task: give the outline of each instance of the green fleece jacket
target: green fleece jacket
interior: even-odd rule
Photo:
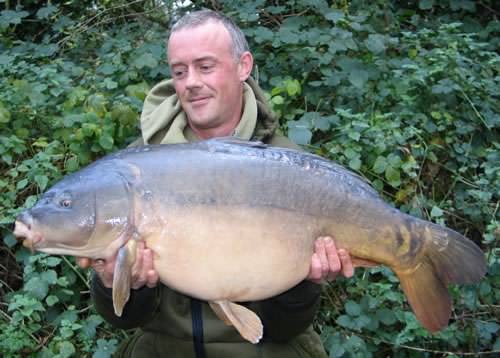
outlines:
[[[258,314],[264,324],[264,336],[259,344],[254,345],[242,339],[236,330],[220,321],[206,302],[191,298],[174,291],[162,284],[153,289],[145,287],[133,291],[121,317],[115,316],[112,304],[111,290],[104,287],[95,274],[92,283],[92,293],[97,311],[109,322],[117,327],[126,329],[139,327],[133,335],[123,343],[115,356],[126,357],[232,358],[271,357],[275,358],[312,357],[317,358],[326,356],[318,335],[313,331],[311,324],[319,304],[320,286],[308,281],[303,282],[281,295],[263,301],[243,303]],[[142,137],[133,145],[188,142],[198,140],[187,125],[186,116],[175,93],[171,79],[160,83],[151,90],[146,99],[141,117]],[[242,139],[259,140],[274,146],[298,148],[285,137],[276,134],[278,122],[266,103],[263,93],[253,80],[249,79],[244,85],[244,107],[242,118],[233,135]]]

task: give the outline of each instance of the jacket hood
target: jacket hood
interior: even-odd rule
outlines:
[[[187,118],[173,87],[173,80],[169,79],[161,82],[154,86],[145,99],[144,105],[140,120],[141,128],[144,144],[176,143],[193,141],[197,138],[187,125]],[[235,130],[234,136],[244,139],[258,140],[265,142],[272,136],[279,124],[278,119],[269,106],[263,92],[254,80],[250,77],[244,84],[244,106],[242,119]]]

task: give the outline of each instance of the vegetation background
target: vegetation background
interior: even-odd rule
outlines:
[[[422,329],[409,309],[394,274],[383,268],[359,270],[353,280],[340,279],[325,288],[323,303],[315,324],[331,357],[369,357],[458,356],[500,353],[500,261],[499,257],[500,129],[500,30],[498,2],[493,0],[393,1],[258,0],[220,1],[99,0],[0,1],[0,6],[0,259],[0,355],[6,357],[108,357],[129,332],[114,330],[95,313],[89,298],[88,273],[78,269],[72,258],[32,254],[15,242],[11,229],[15,217],[22,209],[33,205],[39,195],[57,180],[109,152],[122,148],[139,135],[138,120],[144,98],[151,86],[169,75],[164,46],[172,21],[186,11],[202,7],[220,10],[233,17],[243,27],[256,57],[255,75],[280,117],[283,131],[294,141],[323,156],[337,161],[368,179],[385,198],[403,211],[452,227],[475,241],[484,251],[488,261],[488,275],[478,286],[449,287],[455,303],[450,326],[434,336]]]

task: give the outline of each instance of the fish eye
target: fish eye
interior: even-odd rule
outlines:
[[[62,199],[59,203],[60,206],[66,208],[70,207],[71,205],[71,200],[69,199]]]

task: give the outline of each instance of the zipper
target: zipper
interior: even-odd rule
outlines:
[[[192,328],[194,349],[196,358],[206,358],[206,354],[204,344],[203,326],[202,309],[202,301],[192,298],[191,301]]]

